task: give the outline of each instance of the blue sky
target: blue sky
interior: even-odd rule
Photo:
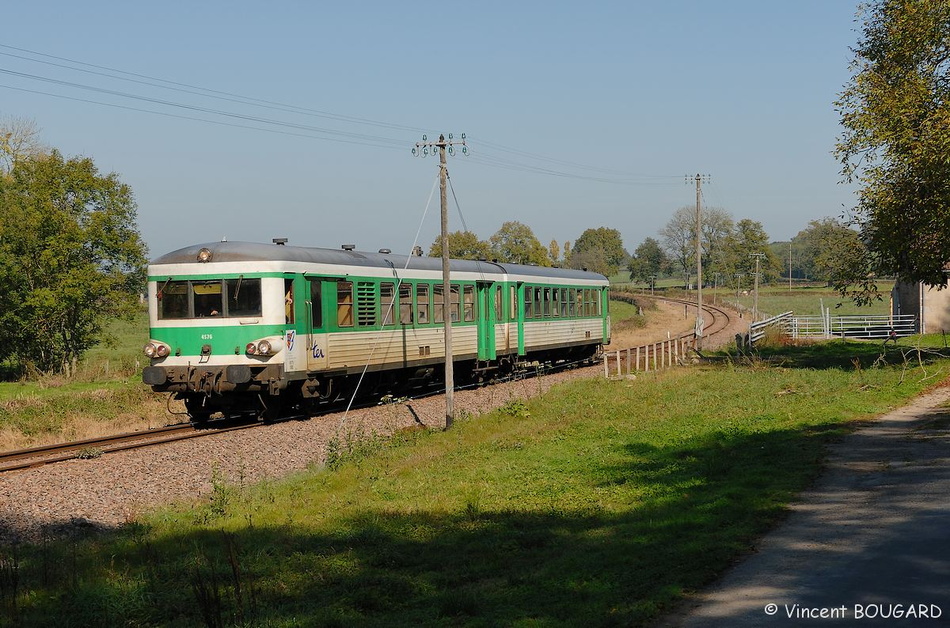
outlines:
[[[438,193],[424,211],[438,171],[437,158],[414,158],[410,151],[423,134],[465,133],[470,155],[450,157],[449,171],[465,225],[486,240],[508,219],[528,224],[542,243],[573,241],[587,228],[618,228],[629,251],[657,233],[679,207],[695,204],[695,187],[683,175],[710,174],[703,203],[762,223],[772,240],[788,240],[814,219],[842,214],[855,203],[852,186],[842,185],[832,151],[840,130],[833,103],[849,77],[850,47],[856,43],[855,2],[841,0],[612,2],[243,2],[37,2],[5,6],[0,52],[0,115],[32,118],[42,130],[43,141],[66,154],[92,157],[102,172],[115,172],[133,188],[139,209],[139,227],[153,257],[190,244],[221,239],[264,241],[287,236],[292,244],[409,251],[417,237],[426,251],[438,232]],[[453,201],[450,229],[463,228]]]

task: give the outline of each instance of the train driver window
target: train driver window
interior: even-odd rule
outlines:
[[[195,281],[191,283],[193,293],[195,313],[196,317],[210,317],[221,316],[223,311],[222,298],[222,282],[219,280],[211,281]]]
[[[181,319],[189,317],[188,296],[188,281],[172,281],[168,280],[159,285],[157,292],[158,308],[158,317],[163,320],[168,319]]]
[[[244,316],[260,316],[262,312],[261,284],[259,279],[246,279],[242,276],[236,279],[225,280],[227,290],[228,300],[227,316]]]

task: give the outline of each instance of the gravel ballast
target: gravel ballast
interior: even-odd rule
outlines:
[[[78,459],[0,475],[0,544],[37,541],[43,538],[67,536],[82,530],[115,528],[135,519],[136,514],[165,503],[196,500],[212,490],[213,482],[248,483],[279,477],[325,463],[328,442],[370,435],[386,436],[402,429],[421,426],[439,429],[445,426],[445,397],[437,396],[325,415],[303,420],[293,420],[156,446],[107,454],[95,459]],[[560,382],[604,374],[600,365],[455,392],[455,412],[477,415],[504,405],[513,400],[538,396]]]

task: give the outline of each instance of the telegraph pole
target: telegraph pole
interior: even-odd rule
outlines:
[[[696,347],[698,349],[702,348],[702,340],[704,324],[702,313],[702,236],[701,228],[702,224],[701,215],[701,186],[702,182],[709,183],[711,177],[708,175],[695,174],[696,196],[696,253],[697,275],[697,316],[695,325]],[[687,175],[687,184],[689,179]]]
[[[753,253],[749,256],[755,258],[755,283],[754,292],[753,315],[753,323],[758,321],[758,294],[759,272],[759,267],[761,258],[765,257],[765,253]]]
[[[443,321],[444,327],[446,408],[445,413],[447,429],[451,428],[454,421],[454,362],[452,346],[451,295],[448,231],[447,182],[447,154],[455,155],[454,145],[462,145],[462,153],[467,155],[467,148],[464,133],[459,141],[455,141],[450,133],[447,141],[443,134],[434,142],[428,142],[424,135],[422,142],[417,142],[412,155],[425,157],[438,149],[440,160],[441,237],[443,288]]]

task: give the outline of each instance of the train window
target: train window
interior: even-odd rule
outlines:
[[[551,316],[551,288],[543,288],[543,311],[546,318]]]
[[[533,288],[529,287],[524,287],[523,291],[524,295],[524,301],[525,319],[529,319],[533,318]]]
[[[475,291],[474,286],[468,285],[463,286],[463,320],[467,322],[471,322],[475,320]]]
[[[227,316],[239,317],[261,316],[262,312],[261,284],[260,279],[246,279],[242,277],[225,281],[228,298]]]
[[[374,282],[357,282],[357,324],[362,327],[375,326],[377,323],[377,308],[376,287]]]
[[[222,294],[222,282],[219,280],[211,281],[195,281],[191,282],[191,288],[193,293],[194,305],[195,317],[206,317],[221,316],[223,311]]]
[[[311,328],[318,329],[322,327],[322,286],[320,278],[309,278],[311,309]]]
[[[433,309],[434,307],[433,317],[435,323],[444,323],[444,284],[437,284],[433,286]]]
[[[542,318],[543,314],[543,289],[537,286],[534,290],[534,303],[533,305],[535,318]]]
[[[158,305],[158,318],[163,320],[166,319],[176,319],[189,318],[189,302],[188,298],[189,290],[187,281],[166,281],[163,285],[159,286],[157,293]]]
[[[383,326],[389,326],[394,324],[395,296],[395,284],[391,282],[384,282],[380,284],[380,301],[382,313]]]
[[[339,327],[351,327],[354,325],[353,310],[353,282],[338,282],[337,287],[337,322]]]
[[[569,289],[568,306],[568,315],[573,318],[576,314],[576,289],[571,288],[573,289]]]
[[[285,278],[284,283],[284,299],[285,319],[286,323],[294,323],[295,315],[293,278]]]
[[[580,317],[584,317],[584,290],[578,288],[576,298],[576,305],[577,307],[576,316]]]
[[[413,323],[412,285],[407,283],[401,283],[399,289],[399,319],[401,324],[408,325]]]
[[[416,290],[417,308],[417,320],[419,324],[428,324],[430,321],[429,284],[417,284]]]
[[[569,316],[568,308],[568,304],[569,292],[567,288],[560,289],[561,294],[560,307],[561,316],[565,317]]]
[[[452,322],[458,322],[460,319],[460,288],[458,284],[450,285],[450,314]]]
[[[560,289],[555,287],[552,291],[552,314],[555,318],[560,316]]]
[[[499,322],[503,321],[503,289],[499,286],[492,287],[493,295],[495,314],[495,321]]]
[[[509,307],[509,320],[516,320],[517,316],[517,308],[518,304],[517,297],[517,290],[515,286],[510,286],[509,291],[509,295],[510,297],[508,301]]]

